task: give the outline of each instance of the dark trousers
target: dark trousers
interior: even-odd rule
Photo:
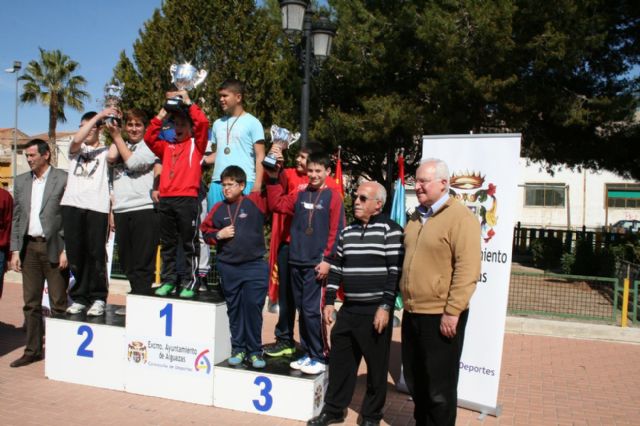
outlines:
[[[156,213],[152,208],[134,211],[114,214],[116,229],[115,237],[118,247],[120,263],[131,285],[131,294],[146,295],[151,294],[151,290],[154,280],[155,260],[159,238],[156,225]]]
[[[196,284],[196,274],[198,263],[199,244],[197,227],[200,208],[200,204],[196,197],[162,197],[158,206],[160,218],[160,233],[161,255],[163,264],[162,283],[175,283],[177,279],[176,260],[178,242],[181,238],[185,258],[184,263],[186,276],[182,278],[181,286],[193,290]]]
[[[451,339],[444,336],[440,333],[441,314],[414,314],[404,310],[402,325],[402,358],[405,380],[414,401],[414,416],[417,426],[424,425],[455,425],[457,406],[457,389],[459,373],[459,364],[463,346],[465,331],[469,310],[462,312],[459,318],[456,335]]]
[[[382,412],[386,398],[390,345],[392,334],[392,324],[391,320],[381,335],[374,329],[373,322],[375,314],[367,315],[352,313],[343,307],[338,311],[337,320],[331,332],[331,349],[329,361],[329,382],[323,411],[339,415],[349,406],[355,389],[358,369],[363,356],[367,366],[367,385],[361,411],[362,418],[366,420],[379,421],[383,416]]]
[[[327,362],[326,331],[322,319],[322,284],[316,280],[316,274],[314,266],[308,266],[290,265],[291,276],[291,280],[295,305],[299,312],[299,325],[300,339],[302,348],[310,358],[325,363]]]
[[[234,353],[245,352],[249,354],[262,353],[262,341],[261,336],[263,319],[262,312],[267,294],[269,273],[267,263],[261,259],[255,261],[238,264],[228,264],[218,260],[216,265],[220,276],[220,283],[227,306],[227,312],[229,319],[232,348]]]
[[[105,301],[108,294],[108,285],[106,267],[107,256],[106,247],[108,232],[108,214],[64,205],[62,209],[65,246],[70,269],[75,279],[75,285],[70,289],[69,294],[73,301],[87,306],[97,300]]]
[[[289,244],[280,244],[277,261],[278,269],[278,278],[279,282],[278,291],[278,301],[279,315],[275,330],[275,336],[278,341],[289,342],[292,346],[294,343],[294,330],[296,309],[292,290],[288,260],[289,260]]]
[[[38,356],[43,355],[43,346],[44,326],[42,316],[42,295],[46,278],[48,286],[48,294],[53,317],[63,314],[67,307],[67,289],[69,277],[68,269],[60,270],[57,263],[51,263],[48,258],[46,242],[34,242],[28,241],[25,235],[26,246],[22,263],[24,312],[27,337],[25,355]]]

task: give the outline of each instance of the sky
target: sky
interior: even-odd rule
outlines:
[[[15,1],[3,0],[2,5],[3,18],[0,27],[0,128],[13,128],[15,108],[15,74],[5,73],[5,69],[12,67],[15,60],[22,61],[22,73],[28,62],[39,58],[39,47],[49,50],[59,49],[81,65],[75,73],[85,77],[88,83],[85,89],[91,95],[91,99],[85,102],[85,111],[102,109],[103,87],[109,81],[122,49],[131,57],[133,45],[144,23],[161,4],[161,0],[111,0],[104,2],[93,0],[23,0]],[[18,110],[18,128],[30,136],[48,131],[48,107],[36,102],[36,104],[20,104]],[[58,123],[57,131],[76,131],[82,114],[68,107],[65,111],[67,118],[67,123]]]

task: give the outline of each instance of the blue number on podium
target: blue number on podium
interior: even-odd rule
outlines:
[[[259,386],[263,385],[260,390],[260,395],[264,398],[264,402],[262,403],[257,399],[252,400],[254,407],[259,411],[266,412],[272,407],[273,399],[270,393],[272,389],[272,382],[268,377],[264,376],[259,376],[254,380],[254,384]]]
[[[77,352],[77,356],[84,357],[93,358],[93,350],[87,349],[88,345],[92,342],[93,336],[93,331],[89,326],[85,325],[80,325],[77,331],[77,335],[82,335],[86,333],[86,337],[83,342],[79,345]]]
[[[160,318],[165,317],[166,317],[165,324],[165,336],[172,336],[172,315],[173,307],[172,303],[167,303],[167,305],[161,310],[160,311]]]

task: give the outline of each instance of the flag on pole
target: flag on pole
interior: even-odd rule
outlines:
[[[341,158],[341,148],[339,145],[338,150],[338,152],[336,164],[335,175],[335,181],[339,188],[342,196],[344,199],[344,187],[343,176]]]
[[[405,199],[404,176],[404,159],[401,152],[398,158],[398,170],[399,168],[398,178],[395,183],[391,214],[391,219],[395,221],[404,228],[406,224],[406,210]]]
[[[392,203],[391,219],[397,222],[403,229],[406,225],[406,208],[405,199],[404,176],[404,160],[402,150],[398,158],[398,170],[399,168],[398,178],[395,183],[394,190],[394,195]],[[398,294],[395,303],[395,307],[398,311],[403,308],[402,298],[400,294]]]
[[[344,199],[344,187],[342,167],[341,158],[341,146],[338,146],[338,151],[336,165],[335,176],[335,180],[336,184],[339,188],[343,201]],[[341,301],[344,301],[344,290],[341,282],[336,295],[336,298]]]

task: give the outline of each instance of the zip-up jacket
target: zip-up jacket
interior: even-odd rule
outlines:
[[[270,181],[267,187],[268,200],[269,208],[273,211],[293,216],[290,229],[291,239],[289,254],[289,263],[300,266],[314,266],[323,261],[329,261],[336,254],[338,233],[344,227],[345,215],[341,195],[335,188],[325,187],[320,190],[308,187],[303,192],[286,194],[283,187],[275,182]]]
[[[161,197],[177,197],[182,196],[197,197],[201,179],[201,163],[207,143],[209,122],[205,115],[196,104],[192,103],[188,110],[193,123],[192,133],[193,137],[172,143],[159,138],[162,127],[162,121],[155,116],[151,121],[146,131],[144,139],[148,146],[162,161],[163,168],[160,178],[159,192]]]
[[[357,220],[342,230],[339,237],[336,258],[332,261],[326,289],[325,304],[333,306],[341,281],[344,289],[344,308],[354,312],[365,313],[374,313],[378,306],[383,305],[394,306],[403,259],[403,229],[396,223],[383,214],[379,214],[371,217],[368,223],[364,224]]]
[[[268,212],[266,199],[265,195],[257,192],[251,192],[248,196],[244,196],[232,203],[225,200],[215,204],[210,211],[200,227],[205,241],[209,244],[217,244],[217,260],[231,264],[240,264],[263,258],[265,254],[264,225],[265,217]],[[233,238],[225,239],[217,239],[217,231],[234,223],[235,233]]]

